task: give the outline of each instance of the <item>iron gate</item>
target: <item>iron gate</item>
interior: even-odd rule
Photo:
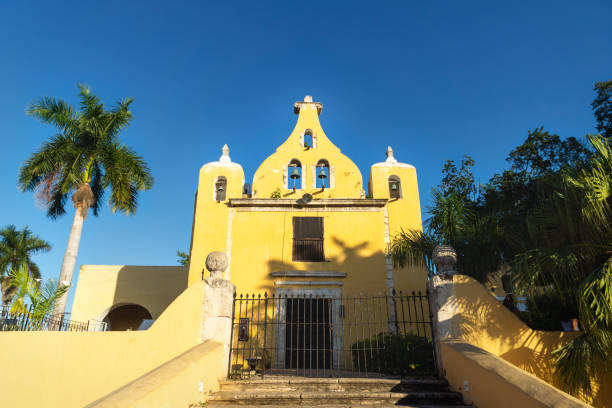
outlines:
[[[303,294],[298,295],[258,294],[234,296],[232,335],[228,376],[232,378],[243,378],[255,375],[278,374],[323,377],[435,375],[435,348],[433,344],[432,319],[429,311],[427,295],[420,292],[407,294],[400,291],[389,295],[368,295],[334,296]]]

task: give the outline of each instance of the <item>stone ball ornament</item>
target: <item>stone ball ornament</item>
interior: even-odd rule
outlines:
[[[453,247],[449,245],[438,245],[433,249],[432,254],[432,260],[436,267],[438,274],[447,275],[453,275],[457,274],[456,267],[457,257],[457,253]]]
[[[228,263],[227,255],[221,251],[212,251],[207,257],[205,263],[207,269],[211,274],[210,276],[213,278],[221,278],[222,273],[227,269]]]

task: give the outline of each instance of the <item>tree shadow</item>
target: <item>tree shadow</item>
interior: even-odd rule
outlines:
[[[455,317],[461,339],[467,342],[497,355],[512,364],[556,386],[559,385],[554,376],[551,356],[551,352],[580,334],[575,332],[545,331],[534,330],[529,327],[516,315],[498,301],[485,287],[474,280],[465,277],[455,276],[454,281],[456,295],[449,304],[461,312]]]

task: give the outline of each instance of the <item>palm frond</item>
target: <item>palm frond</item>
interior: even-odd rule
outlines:
[[[103,200],[105,190],[103,183],[103,174],[100,166],[97,161],[94,161],[92,169],[92,176],[91,180],[90,185],[91,190],[95,198],[93,205],[91,207],[95,216],[98,216]]]
[[[138,192],[150,189],[153,184],[153,178],[149,168],[145,161],[128,147],[114,143],[106,146],[103,150],[102,159],[106,172],[103,179],[103,186],[111,186],[111,195],[109,201],[112,212],[119,210],[127,214],[132,214],[136,211]]]
[[[589,397],[593,397],[593,390],[591,384],[592,379],[597,377],[598,371],[598,367],[608,362],[611,355],[612,345],[612,331],[605,329],[597,329],[592,331],[586,332],[567,343],[563,346],[552,353],[557,376],[564,386],[565,390],[574,395],[578,395],[582,393]]]
[[[114,140],[118,133],[123,129],[130,123],[133,118],[133,116],[129,108],[130,104],[133,102],[133,98],[129,98],[122,101],[118,102],[117,106],[110,111],[107,116],[106,125],[106,133],[110,136],[111,140]]]
[[[580,300],[580,314],[583,325],[588,324],[594,327],[598,327],[605,326],[612,327],[612,257],[609,257],[602,267],[597,269],[585,279],[580,288],[581,295]],[[612,244],[610,247],[612,253]]]
[[[18,180],[18,186],[23,191],[32,191],[38,188],[43,181],[50,177],[54,178],[65,161],[74,156],[76,149],[74,145],[74,140],[62,134],[57,134],[49,141],[44,143],[42,147],[28,158],[20,169]]]
[[[63,131],[66,131],[77,124],[77,116],[68,103],[62,100],[57,100],[50,97],[44,97],[37,102],[31,103],[26,109],[27,114],[34,117],[44,123],[52,124]]]
[[[394,266],[403,267],[410,264],[426,266],[431,275],[433,272],[432,253],[435,246],[439,244],[434,236],[419,230],[411,230],[403,231],[393,237],[390,249],[391,256]]]

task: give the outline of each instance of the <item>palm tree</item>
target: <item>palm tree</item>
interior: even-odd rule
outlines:
[[[146,162],[132,150],[119,142],[119,133],[133,120],[129,107],[133,99],[123,100],[110,110],[106,110],[99,98],[91,93],[89,87],[79,84],[80,108],[76,110],[62,100],[45,97],[27,107],[27,113],[42,122],[56,127],[59,132],[28,158],[21,168],[18,182],[22,191],[37,191],[44,199],[49,217],[53,219],[66,213],[65,206],[67,198],[71,193],[75,212],[66,250],[62,264],[59,281],[62,286],[70,286],[75,265],[84,221],[90,208],[98,215],[105,190],[110,189],[109,204],[113,212],[120,211],[126,214],[132,214],[136,211],[138,192],[150,189],[153,184],[153,178]],[[67,297],[67,292],[55,302],[54,314],[64,314]]]
[[[10,270],[16,270],[23,265],[27,265],[32,276],[36,279],[40,278],[40,271],[38,267],[31,259],[31,255],[43,252],[48,252],[51,248],[50,244],[37,236],[33,235],[27,226],[22,230],[17,230],[16,225],[10,225],[0,230],[0,279],[2,291],[2,304],[5,305],[10,302],[14,293],[14,286],[10,284],[10,280],[8,276],[4,276]]]
[[[526,292],[535,284],[546,285],[567,304],[575,305],[579,318],[582,334],[553,353],[556,372],[568,391],[575,394],[581,393],[592,396],[591,379],[601,374],[601,369],[607,367],[612,356],[612,140],[596,135],[587,137],[595,151],[588,166],[564,177],[565,184],[560,192],[546,202],[527,219],[530,234],[529,239],[531,249],[518,255],[512,265],[517,285]]]
[[[16,225],[9,225],[0,230],[0,277],[10,270],[16,270],[22,264],[27,264],[32,275],[36,278],[40,278],[40,271],[37,265],[32,260],[30,256],[42,252],[48,252],[51,248],[50,244],[37,236],[33,235],[31,230],[27,226],[22,230],[17,230]]]
[[[27,264],[21,264],[18,269],[9,271],[9,277],[11,286],[15,289],[15,299],[10,309],[11,313],[20,314],[25,313],[29,313],[29,324],[31,328],[38,330],[41,322],[48,314],[52,309],[55,302],[67,292],[68,287],[59,285],[56,279],[47,280],[42,286],[39,282],[41,280],[34,278]],[[30,302],[31,308],[26,308],[26,299]]]

